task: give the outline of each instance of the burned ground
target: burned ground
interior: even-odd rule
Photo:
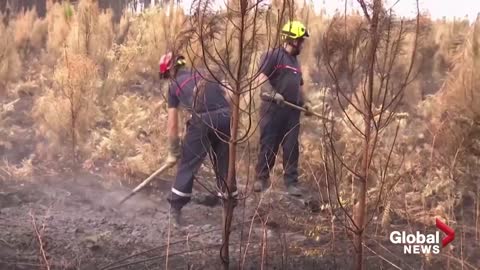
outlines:
[[[43,240],[45,253],[52,269],[165,269],[168,255],[168,269],[220,269],[219,249],[221,244],[221,227],[222,207],[218,205],[210,207],[198,204],[195,200],[184,209],[186,219],[190,225],[181,229],[175,228],[169,223],[168,205],[165,200],[171,183],[160,181],[118,207],[119,200],[131,190],[117,181],[101,179],[96,175],[84,174],[73,177],[50,176],[31,182],[10,181],[2,183],[0,222],[2,229],[0,235],[0,269],[41,269],[41,261],[38,236]],[[351,245],[344,228],[338,220],[331,224],[328,211],[313,212],[301,200],[289,198],[279,190],[266,194],[258,205],[259,198],[250,197],[245,201],[247,208],[241,204],[236,210],[231,243],[232,269],[237,269],[239,260],[245,258],[244,269],[260,269],[263,257],[265,269],[350,269]],[[396,269],[393,264],[404,269],[447,269],[445,263],[448,252],[442,251],[442,257],[433,255],[431,264],[427,265],[415,255],[402,255],[402,248],[389,243],[388,236],[383,233],[375,234],[375,223],[367,243],[367,269]],[[456,253],[464,244],[463,256],[471,265],[468,269],[480,264],[473,233],[466,230],[453,243]],[[399,219],[392,223],[392,229],[402,230],[415,225]],[[460,269],[452,256],[450,269]],[[252,217],[257,204],[259,214],[252,223]],[[34,219],[40,235],[35,234]],[[197,196],[207,193],[199,189]]]

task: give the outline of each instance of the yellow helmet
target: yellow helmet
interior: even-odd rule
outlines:
[[[287,38],[296,39],[300,38],[309,37],[309,34],[307,29],[304,24],[299,21],[289,21],[283,26],[282,31],[282,36]]]

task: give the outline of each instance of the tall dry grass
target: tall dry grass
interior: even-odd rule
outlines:
[[[61,54],[66,44],[66,41],[70,30],[73,17],[74,7],[68,2],[62,2],[61,4],[57,2],[47,1],[47,14],[46,18],[48,22],[47,48],[49,53],[52,57],[56,57]]]
[[[39,19],[35,10],[36,9],[32,9],[17,15],[17,17],[14,22],[15,34],[14,38],[17,49],[25,56],[32,51],[38,51],[45,46],[46,39],[48,30],[48,24],[46,19]]]
[[[7,27],[2,23],[0,26],[0,34],[2,37],[0,40],[0,96],[3,96],[7,94],[8,83],[16,80],[20,76],[21,68],[22,63],[14,41],[15,33],[11,27]]]
[[[480,55],[478,50],[480,42],[480,20],[478,20],[470,27],[466,28],[464,23],[460,26],[469,31],[461,34],[464,41],[457,45],[451,58],[453,67],[449,73],[443,86],[437,94],[430,97],[419,110],[426,116],[429,133],[435,135],[435,140],[432,148],[437,154],[437,172],[443,172],[443,179],[435,184],[445,186],[445,190],[452,189],[451,193],[445,192],[443,198],[446,202],[445,209],[452,209],[461,205],[465,198],[475,199],[476,195],[471,192],[477,189],[478,183],[471,177],[478,173],[477,169],[480,156],[479,140],[480,130],[478,124],[480,113],[479,109],[480,103],[477,89],[480,85],[480,77],[476,71],[480,66]]]
[[[156,170],[158,165],[162,162],[166,151],[164,127],[166,124],[166,116],[163,112],[165,103],[159,100],[154,104],[140,97],[133,95],[119,95],[111,105],[114,117],[111,121],[111,126],[107,129],[97,129],[93,134],[91,139],[94,147],[90,160],[94,162],[104,162],[115,161],[120,163],[127,173],[134,174],[148,174]]]
[[[158,76],[158,61],[160,57],[167,49],[172,50],[181,45],[175,43],[181,31],[185,21],[185,16],[183,10],[176,8],[166,9],[153,8],[148,10],[140,15],[135,17],[130,29],[128,37],[130,44],[134,44],[139,47],[138,57],[132,61],[132,69],[141,75],[146,76]]]
[[[85,154],[90,150],[87,144],[91,130],[95,125],[100,112],[98,107],[95,102],[99,85],[98,77],[98,68],[94,61],[83,55],[65,53],[63,58],[53,75],[54,87],[46,91],[45,95],[36,100],[33,110],[33,116],[37,133],[41,137],[47,141],[42,150],[47,151],[39,153],[43,156],[47,154],[49,158],[53,158],[55,154],[75,160],[85,158]]]
[[[113,15],[111,9],[104,12],[101,12],[96,1],[84,0],[79,2],[71,17],[70,29],[67,37],[66,38],[66,45],[68,49],[75,53],[84,54],[92,58],[99,64],[104,64],[105,60],[105,55],[110,49],[113,43],[114,37],[114,31],[112,19]]]

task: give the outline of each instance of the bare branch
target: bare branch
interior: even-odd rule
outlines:
[[[368,11],[367,6],[364,0],[357,0],[359,4],[360,4],[365,17],[368,21],[370,24],[371,20],[371,17]]]
[[[29,213],[29,214],[31,218],[33,227],[39,246],[40,253],[45,267],[46,267],[47,270],[50,270],[50,266],[46,253],[44,249],[44,242],[43,242],[41,234],[37,226],[35,217],[34,216],[32,212]]]

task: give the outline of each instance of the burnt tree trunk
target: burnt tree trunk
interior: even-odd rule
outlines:
[[[382,0],[374,0],[373,5],[373,11],[370,21],[370,42],[368,50],[368,65],[367,74],[368,82],[365,90],[365,99],[363,111],[364,121],[364,141],[362,165],[360,175],[357,181],[358,192],[357,203],[355,208],[354,217],[355,224],[357,228],[356,231],[354,243],[356,254],[355,265],[357,270],[363,270],[363,237],[365,229],[365,220],[367,209],[367,186],[373,149],[372,140],[372,130],[374,118],[372,113],[373,105],[374,81],[375,71],[376,55],[378,48],[379,38],[378,27],[380,14],[382,6]]]

